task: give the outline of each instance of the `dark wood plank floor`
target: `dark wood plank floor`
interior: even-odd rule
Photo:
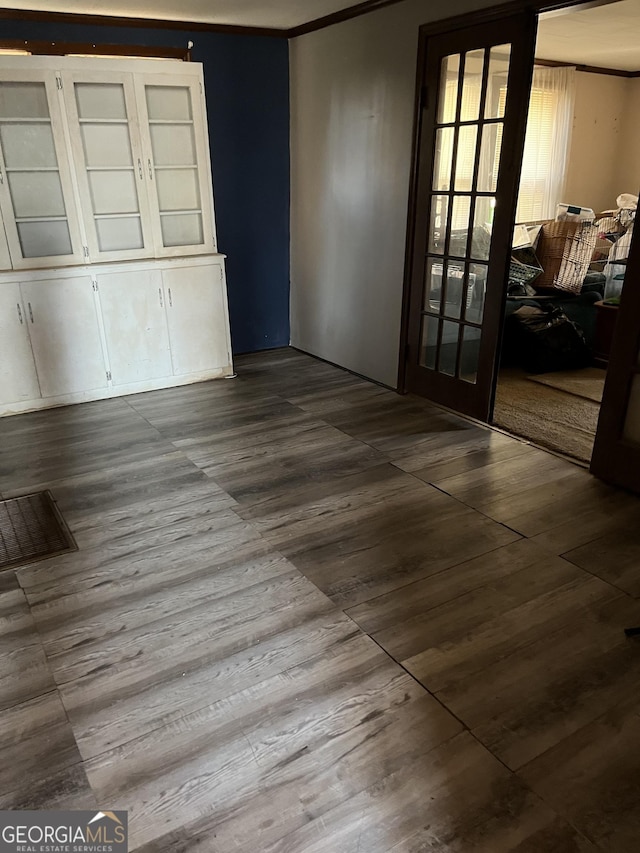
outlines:
[[[148,853],[362,853],[508,853],[629,853],[640,845],[640,644],[623,637],[623,626],[640,622],[639,501],[593,480],[584,469],[412,398],[404,398],[290,349],[239,358],[236,378],[0,420],[0,493],[6,497],[43,488],[51,489],[79,545],[79,551],[0,574],[0,805],[4,808],[128,808],[132,850]]]

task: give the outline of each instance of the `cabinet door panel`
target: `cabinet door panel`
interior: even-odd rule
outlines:
[[[92,282],[89,275],[20,283],[31,342],[43,397],[54,397],[107,387],[106,370],[100,335]]]
[[[153,236],[147,198],[148,171],[143,168],[143,157],[137,123],[136,106],[132,74],[115,72],[64,73],[65,102],[77,178],[87,231],[90,259],[101,261],[152,256],[154,251]]]
[[[184,80],[174,83],[164,74],[136,74],[136,92],[143,144],[147,150],[146,163],[149,174],[150,204],[157,255],[181,255],[187,246],[191,253],[215,252],[209,159],[203,102],[198,79]]]
[[[228,346],[226,306],[223,291],[224,285],[221,266],[217,264],[203,266],[179,267],[163,270],[168,325],[174,375],[197,373],[228,365],[230,360]]]
[[[83,260],[82,243],[72,183],[68,149],[65,140],[62,114],[55,73],[51,71],[15,71],[1,70],[0,75],[0,167],[7,179],[0,183],[0,201],[11,258],[15,268],[42,266],[65,263],[79,263]]]
[[[0,285],[0,403],[12,403],[37,399],[41,396],[26,323],[25,311],[22,305],[20,287],[16,282]]]
[[[101,308],[106,337],[109,360],[113,383],[118,386],[158,378],[171,376],[172,370],[161,272],[157,271],[139,271],[98,275],[98,282]]]

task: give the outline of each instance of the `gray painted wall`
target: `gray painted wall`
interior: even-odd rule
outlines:
[[[446,2],[410,0],[295,39],[290,43],[291,89],[291,339],[292,345],[385,384],[396,387],[413,121],[413,110],[419,25],[494,5],[496,0],[450,0]]]

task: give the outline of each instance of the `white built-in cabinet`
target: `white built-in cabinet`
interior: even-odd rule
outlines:
[[[0,415],[12,414],[40,408],[111,397],[230,375],[232,362],[222,256],[211,255],[194,258],[170,258],[82,268],[69,267],[35,273],[15,272],[0,274]]]
[[[164,61],[50,57],[3,57],[0,62],[0,273],[0,414],[174,385],[232,374],[224,257],[217,253],[202,68],[199,64]]]

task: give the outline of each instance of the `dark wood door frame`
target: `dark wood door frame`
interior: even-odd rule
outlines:
[[[639,355],[640,351],[640,241],[637,226],[632,239],[614,337],[608,365],[607,376],[590,469],[593,474],[601,479],[636,491],[640,491],[640,444],[624,439],[624,430],[630,391],[634,377],[640,375]]]
[[[582,0],[514,0],[514,1],[423,25],[419,30],[418,56],[416,73],[411,168],[405,250],[405,260],[398,368],[397,388],[400,393],[407,393],[407,365],[409,334],[412,271],[414,251],[414,228],[417,206],[419,136],[423,94],[422,79],[429,37],[487,23],[494,23],[519,11],[528,11],[538,15],[544,12],[556,11],[578,7],[591,8],[614,3],[620,0],[594,0],[586,3]],[[492,404],[496,386],[498,365],[497,360],[493,385]]]
[[[494,366],[505,307],[503,282],[507,274],[527,116],[519,105],[529,97],[535,40],[535,15],[525,11],[486,23],[428,36],[422,82],[428,92],[421,105],[414,220],[411,224],[413,235],[407,359],[407,387],[441,404],[478,419],[488,418],[493,396]],[[463,126],[468,119],[460,118],[466,65],[462,59],[456,117],[438,118],[441,107],[441,63],[444,57],[482,50],[484,70],[479,94],[480,124],[470,124],[471,129],[478,127],[472,175],[468,186],[454,185],[453,173],[443,188],[435,189],[435,159],[441,127]],[[472,224],[492,194],[497,202],[490,234],[490,252],[474,249],[469,236],[466,249],[459,245],[450,250],[451,217],[457,200],[468,199],[468,235],[472,234]],[[506,104],[503,116],[485,113],[485,97],[491,103],[484,87],[490,87],[490,49],[505,42],[510,45]],[[499,173],[494,187],[479,172],[483,135],[492,129],[502,131]],[[429,224],[437,198],[448,198],[449,221],[442,224],[438,249],[431,245]],[[466,275],[479,275],[482,289],[483,312],[479,316],[467,299]],[[460,311],[448,294],[452,282],[443,265],[463,273]],[[435,285],[429,270],[441,264],[440,307],[426,295]],[[436,323],[439,330],[431,345],[431,357],[423,351],[425,323],[432,333]],[[470,330],[473,343],[467,352],[465,369],[462,356],[463,338]],[[440,342],[448,322],[450,332],[457,327],[457,341]],[[463,376],[465,370],[475,376],[473,380]],[[456,149],[457,132],[453,145],[453,161]],[[444,370],[440,357],[446,352]]]

